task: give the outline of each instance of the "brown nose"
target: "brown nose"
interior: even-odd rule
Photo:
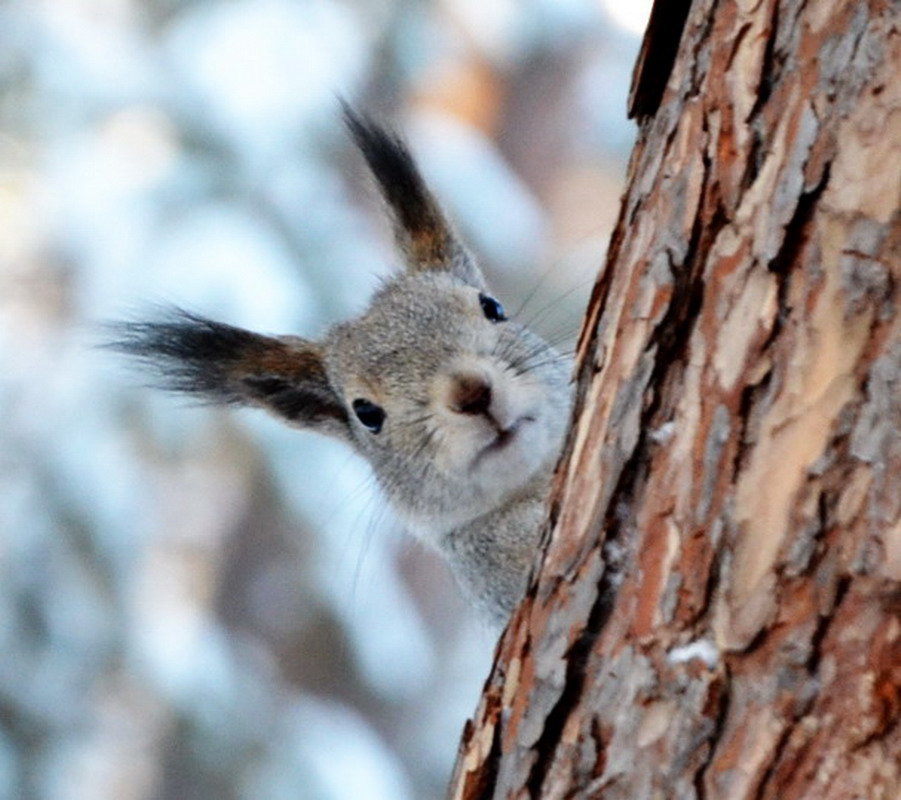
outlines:
[[[448,406],[457,413],[472,415],[487,414],[491,403],[491,386],[484,377],[472,374],[455,374],[452,379]]]

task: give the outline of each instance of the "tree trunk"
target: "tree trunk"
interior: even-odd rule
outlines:
[[[532,588],[503,638],[476,717],[466,728],[450,794],[454,798],[780,798],[900,798],[901,790],[901,342],[897,302],[901,240],[901,53],[896,2],[698,0],[692,4],[659,2],[637,68],[631,107],[642,120],[617,228],[592,298],[578,350],[577,417],[554,489],[545,556]]]

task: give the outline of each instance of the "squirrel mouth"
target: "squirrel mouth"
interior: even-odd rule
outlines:
[[[504,449],[515,437],[518,429],[513,429],[511,430],[503,430],[499,432],[493,442],[492,441],[484,450],[490,452]]]
[[[496,433],[495,438],[479,451],[474,461],[474,465],[477,464],[486,457],[506,449],[514,440],[518,438],[521,430],[526,423],[534,422],[535,418],[527,415],[517,419],[511,426],[504,428],[496,427]]]

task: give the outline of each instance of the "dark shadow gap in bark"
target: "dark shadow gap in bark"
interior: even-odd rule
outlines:
[[[659,107],[663,94],[674,64],[692,0],[656,0],[653,6],[634,72],[628,105],[628,117],[632,119],[653,116]]]

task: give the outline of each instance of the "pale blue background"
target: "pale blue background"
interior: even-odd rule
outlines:
[[[522,315],[550,334],[574,332],[603,252],[634,127],[625,120],[625,95],[638,40],[591,0],[348,2],[320,0],[7,0],[0,10],[0,800],[288,799],[397,799],[442,797],[464,720],[474,709],[495,643],[462,605],[442,565],[398,533],[363,466],[332,442],[284,429],[259,413],[202,410],[146,390],[109,353],[96,350],[98,322],[142,311],[150,302],[171,301],[241,326],[312,336],[362,307],[378,279],[396,266],[388,231],[338,120],[339,94],[391,119],[407,132],[426,173],[511,309],[535,290]],[[462,91],[454,81],[462,63],[495,81],[494,92]],[[476,124],[447,97],[470,99],[486,124]]]

